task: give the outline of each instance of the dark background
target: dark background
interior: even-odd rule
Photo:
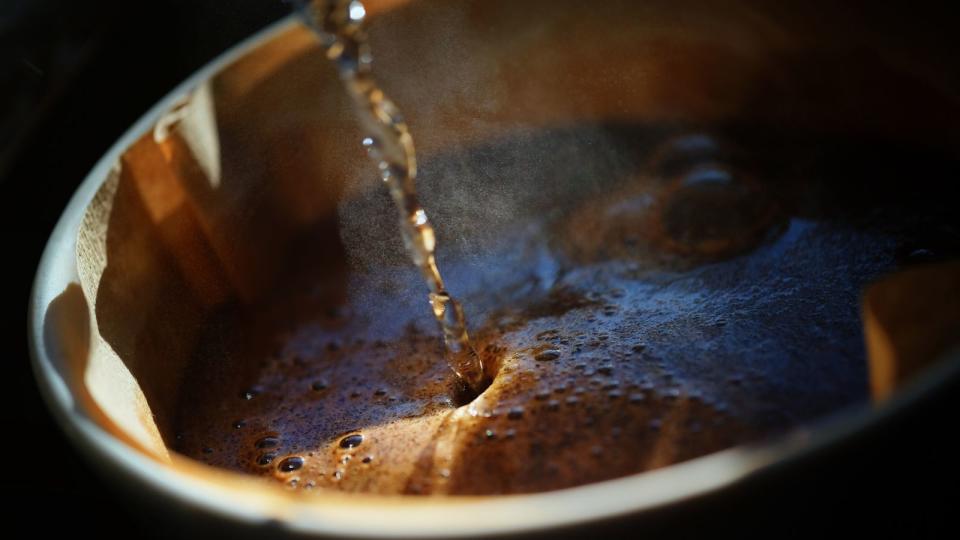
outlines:
[[[0,233],[5,240],[3,310],[6,369],[0,411],[6,449],[0,481],[4,502],[0,509],[4,528],[24,526],[39,533],[67,532],[159,538],[165,530],[150,507],[137,509],[109,487],[72,448],[45,408],[30,370],[26,340],[26,313],[29,291],[43,246],[67,200],[98,158],[145,111],[191,73],[231,45],[289,12],[289,6],[279,0],[216,1],[158,0],[149,3],[91,0],[83,2],[2,0],[0,6]],[[734,494],[719,494],[684,512],[669,514],[649,524],[655,532],[682,536],[751,531],[771,535],[830,534],[849,524],[854,535],[927,536],[942,528],[955,531],[960,501],[953,491],[958,475],[959,443],[955,442],[956,413],[960,412],[960,385],[956,381],[882,428],[872,430],[844,446],[806,460],[799,467],[753,479]]]

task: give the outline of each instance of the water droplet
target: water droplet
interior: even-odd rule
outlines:
[[[350,20],[354,23],[358,23],[362,21],[365,17],[366,13],[365,9],[361,2],[354,0],[349,3],[348,8],[348,16]]]
[[[342,448],[353,448],[359,446],[363,441],[363,435],[358,433],[354,433],[344,437],[340,440],[339,445]]]
[[[259,455],[257,459],[257,464],[261,466],[266,466],[272,463],[276,457],[276,453],[270,452]]]
[[[486,439],[494,439],[496,436],[495,432],[491,429],[487,429],[484,433]]]
[[[202,451],[204,454],[210,454],[214,452],[214,449],[210,447],[204,447],[203,446]]]
[[[324,390],[328,387],[326,381],[316,381],[311,384],[311,389],[314,391],[319,392]]]
[[[240,397],[245,400],[252,400],[256,396],[262,393],[262,388],[257,386],[248,389],[240,393]]]
[[[566,403],[568,406],[572,406],[577,404],[578,402],[579,404],[579,399],[575,396],[571,396],[566,399]]]
[[[303,458],[298,456],[291,456],[282,460],[278,465],[278,470],[282,472],[291,472],[299,469],[303,466],[304,462]]]
[[[510,419],[522,419],[524,412],[523,408],[518,406],[519,407],[514,407],[509,410],[507,417]]]
[[[372,456],[368,456],[370,455],[366,456],[362,459],[362,463],[367,464],[371,463],[372,459],[373,460]]]
[[[255,442],[255,447],[259,449],[265,449],[274,448],[278,446],[280,442],[279,438],[272,436],[265,436]]]
[[[558,359],[561,355],[559,351],[551,349],[537,353],[534,357],[536,361],[553,361]]]
[[[386,390],[382,389],[376,389],[374,393],[375,396],[383,396],[387,394]]]
[[[549,410],[554,411],[558,410],[559,406],[559,402],[556,400],[550,400],[547,404],[548,411]]]
[[[419,207],[414,213],[413,218],[414,224],[418,226],[426,224],[428,219],[423,209]]]
[[[348,454],[341,457],[340,462],[343,464],[347,464],[350,460],[351,462],[352,456]]]
[[[389,182],[394,179],[401,179],[407,176],[407,171],[404,166],[397,164],[393,164],[386,161],[381,161],[378,165],[380,172],[381,179],[385,182]]]
[[[619,391],[615,390],[608,392],[608,397],[612,399],[618,399],[622,397],[622,393]]]
[[[511,439],[515,438],[516,434],[516,430],[512,428],[510,428],[505,432],[505,436],[507,439]]]
[[[341,480],[343,476],[343,471],[339,470],[338,470],[334,472],[333,477],[336,480]]]
[[[613,368],[610,366],[602,366],[596,369],[598,370],[596,371],[604,375],[611,375],[613,372]]]
[[[541,401],[545,400],[550,397],[550,392],[546,391],[541,391],[537,393],[534,396],[536,400],[540,400]]]
[[[246,420],[238,419],[240,420],[236,420],[232,423],[232,427],[235,429],[239,429],[243,428],[246,424]]]
[[[646,400],[645,394],[635,393],[629,396],[629,402],[632,404],[643,404]]]

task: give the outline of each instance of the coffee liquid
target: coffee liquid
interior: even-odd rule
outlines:
[[[408,254],[419,270],[428,287],[430,305],[442,332],[447,362],[471,395],[477,395],[487,386],[487,379],[482,361],[471,344],[462,305],[446,290],[435,256],[436,234],[419,200],[416,187],[417,161],[412,137],[398,109],[377,85],[371,74],[372,58],[364,27],[365,9],[358,0],[317,0],[301,10],[319,37],[329,59],[335,63],[346,90],[354,102],[358,120],[369,135],[363,139],[363,144],[379,168],[382,180],[387,186],[399,213],[400,231]]]
[[[481,238],[486,243],[469,257],[470,278],[458,293],[468,301],[476,324],[468,343],[461,309],[447,297],[433,255],[433,232],[414,193],[415,158],[407,127],[370,78],[360,4],[318,2],[311,12],[329,56],[337,62],[401,216],[401,231],[439,306],[445,346],[427,331],[435,322],[405,300],[421,294],[405,277],[383,288],[378,275],[336,272],[345,257],[329,256],[321,268],[303,268],[305,284],[254,309],[227,305],[207,323],[181,389],[171,446],[181,453],[216,467],[258,476],[296,490],[320,489],[383,494],[510,494],[560,489],[644,472],[778,433],[868,398],[859,305],[860,292],[875,278],[895,269],[905,215],[858,212],[838,187],[857,187],[855,201],[866,207],[877,186],[913,177],[913,167],[931,155],[873,143],[759,128],[708,133],[676,126],[590,122],[500,134],[497,140],[430,156],[418,178],[422,193],[453,202],[460,189],[495,186],[470,216],[444,223],[452,237]],[[452,399],[451,387],[461,379],[479,389],[484,371],[497,374],[466,406]],[[343,255],[340,233],[325,229],[319,233],[322,252]],[[930,170],[956,170],[953,158]],[[446,351],[459,377],[438,359]],[[457,270],[455,252],[446,269]],[[478,235],[476,223],[494,234]],[[342,200],[348,214],[356,201]],[[784,166],[803,163],[795,173]]]

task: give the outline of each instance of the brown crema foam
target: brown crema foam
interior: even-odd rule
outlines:
[[[346,325],[335,311],[286,334],[268,312],[244,321],[232,316],[214,331],[206,346],[228,348],[211,354],[205,373],[198,372],[188,412],[181,409],[177,449],[213,465],[275,479],[295,488],[323,488],[387,494],[485,494],[533,492],[568,487],[643,471],[725,448],[763,432],[726,415],[723,407],[680,389],[646,352],[643,343],[628,336],[637,333],[629,315],[629,296],[620,288],[589,295],[559,289],[538,304],[498,313],[497,324],[477,332],[477,344],[485,361],[498,367],[498,375],[481,397],[459,408],[454,405],[456,378],[442,360],[443,351],[435,336],[410,327],[396,341],[353,339],[335,329]],[[245,376],[230,376],[223,359],[251,367]]]
[[[385,494],[511,494],[561,489],[647,471],[783,432],[867,399],[867,376],[858,306],[860,291],[878,276],[897,268],[902,234],[912,222],[902,209],[885,217],[848,208],[843,219],[813,196],[834,202],[832,170],[849,171],[843,162],[823,160],[796,177],[772,176],[712,151],[661,171],[658,160],[637,158],[634,165],[598,157],[586,172],[570,167],[521,182],[504,182],[478,212],[502,207],[496,196],[528,207],[512,221],[481,215],[470,221],[441,212],[438,228],[457,239],[487,222],[498,231],[455,252],[445,261],[476,326],[471,332],[476,349],[495,376],[490,386],[471,402],[458,406],[457,379],[447,364],[414,270],[402,258],[357,268],[350,249],[377,253],[377,243],[341,244],[354,228],[328,226],[310,244],[321,257],[288,282],[289,290],[258,306],[227,306],[208,324],[182,386],[171,448],[213,466],[259,476],[293,490],[332,490]],[[499,142],[465,159],[504,154],[514,147],[550,149],[570,136],[583,141],[599,135],[611,145],[655,156],[635,129],[586,127]],[[457,154],[431,162],[421,184],[437,201],[454,200],[447,191],[461,188],[443,181],[465,157]],[[391,231],[389,217],[379,229],[376,219],[391,202],[376,191],[366,203],[344,202],[341,216],[374,215],[363,228]],[[657,137],[669,149],[688,154],[698,139]],[[492,163],[492,178],[515,178],[510,160]],[[862,182],[884,186],[883,169],[863,169]],[[837,157],[856,159],[858,147],[837,142]],[[548,199],[524,190],[549,182],[553,189]],[[605,181],[591,192],[581,179],[588,174]],[[532,151],[523,158],[539,163],[545,158]],[[714,208],[717,195],[728,206]],[[695,227],[677,228],[693,218]]]

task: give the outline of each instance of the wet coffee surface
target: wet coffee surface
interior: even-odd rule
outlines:
[[[955,220],[937,193],[941,182],[925,172],[950,169],[951,160],[873,141],[852,143],[820,137],[781,139],[731,128],[712,134],[617,125],[589,125],[525,134],[426,161],[420,187],[446,251],[441,255],[448,284],[465,302],[477,351],[497,372],[492,384],[474,401],[457,407],[456,379],[448,368],[414,270],[408,269],[385,194],[375,189],[341,204],[339,236],[323,239],[329,262],[290,279],[289,290],[265,306],[227,306],[210,322],[181,394],[177,432],[166,436],[175,450],[215,466],[260,476],[298,490],[325,489],[380,493],[492,494],[534,492],[579,485],[657,468],[803,426],[867,399],[867,373],[859,310],[860,291],[871,281],[912,261],[910,255],[935,238],[938,252],[958,249]],[[918,179],[907,194],[901,190],[906,176]],[[890,158],[877,164],[878,152]]]

